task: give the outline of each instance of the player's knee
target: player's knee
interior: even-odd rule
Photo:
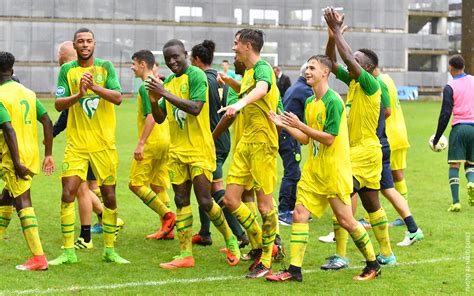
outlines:
[[[140,187],[138,186],[134,186],[130,183],[129,182],[128,186],[131,191],[135,193],[137,193]]]
[[[263,215],[269,213],[274,207],[273,202],[259,202],[258,204],[258,208],[259,212]]]
[[[209,196],[207,197],[202,197],[198,198],[198,203],[200,208],[204,210],[205,212],[209,212],[211,209],[213,204],[212,200],[214,200]]]
[[[239,204],[239,203],[235,201],[235,199],[230,196],[230,195],[226,193],[224,196],[223,203],[225,207],[231,211],[235,211],[238,208]]]
[[[74,202],[75,196],[77,192],[71,188],[66,186],[64,186],[62,192],[62,196],[61,198],[63,202],[69,203]]]
[[[174,197],[175,203],[177,208],[182,208],[188,206],[190,204],[189,201],[188,201],[183,197],[179,195],[175,195],[175,199]]]
[[[296,205],[294,210],[293,213],[293,221],[297,223],[307,223],[309,218],[309,213],[300,205]]]

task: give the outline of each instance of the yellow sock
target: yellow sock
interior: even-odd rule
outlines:
[[[396,182],[394,182],[395,189],[407,200],[408,198],[408,191],[405,178],[403,180]]]
[[[0,239],[2,239],[11,220],[11,219],[13,212],[13,206],[0,206]]]
[[[276,235],[276,227],[278,222],[277,212],[274,207],[271,211],[266,214],[262,214],[262,218],[263,222],[262,227],[262,250],[261,263],[268,268],[271,267],[272,254],[274,242]]]
[[[241,203],[239,207],[232,213],[235,216],[246,231],[253,250],[254,249],[262,249],[262,232],[256,220],[256,217],[247,206],[246,203]]]
[[[117,209],[110,209],[104,206],[103,209],[103,215],[102,220],[103,224],[104,244],[105,248],[114,248],[115,234],[117,222]]]
[[[170,209],[163,203],[155,192],[148,187],[144,186],[142,186],[137,193],[137,195],[147,206],[160,215],[160,217],[163,217],[166,213],[170,212]]]
[[[157,194],[159,199],[163,204],[169,208],[170,199],[168,193],[167,194],[166,190],[164,190],[162,191]]]
[[[274,199],[272,199],[274,207],[274,210],[277,215],[277,223],[275,231],[276,235],[280,235],[280,229],[278,221],[278,205],[277,207],[276,203]]]
[[[359,222],[358,225],[354,231],[350,233],[351,236],[354,242],[367,261],[375,261],[376,259],[374,249],[367,231],[366,230]]]
[[[256,218],[258,214],[256,204],[255,202],[245,202],[244,204],[249,208],[252,214],[253,214]]]
[[[191,205],[182,208],[178,208],[176,213],[177,215],[176,225],[180,246],[181,255],[192,256],[192,230],[193,220],[192,209]]]
[[[290,264],[297,267],[301,267],[303,262],[305,252],[309,236],[309,223],[297,223],[293,222],[291,230],[290,247]]]
[[[93,193],[98,197],[101,202],[102,203],[103,203],[103,199],[102,194],[100,190],[100,188],[94,188],[96,189],[92,189]]]
[[[370,221],[375,236],[380,246],[380,253],[384,256],[389,256],[392,252],[389,236],[388,227],[388,222],[386,214],[383,208],[381,208],[374,213],[369,213]]]
[[[222,210],[220,206],[214,201],[212,201],[213,203],[212,207],[210,211],[206,213],[209,218],[217,229],[221,232],[227,242],[233,235],[231,230],[226,220]]]
[[[347,256],[347,242],[349,234],[339,223],[336,217],[334,215],[332,218],[334,231],[336,246],[336,255],[337,255],[344,258]]]
[[[364,210],[364,220],[365,220],[370,223],[370,217],[367,211]]]
[[[33,207],[29,207],[23,209],[18,212],[18,215],[20,219],[22,230],[26,241],[31,252],[35,256],[45,255],[44,254],[40,239],[39,237],[37,220]]]
[[[63,245],[65,249],[74,248],[74,242],[75,220],[75,202],[68,203],[61,201],[61,225],[63,237]]]

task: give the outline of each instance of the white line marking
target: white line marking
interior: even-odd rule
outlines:
[[[9,295],[14,294],[18,295],[31,294],[45,294],[54,293],[79,292],[97,290],[107,290],[147,286],[161,286],[173,284],[187,284],[199,282],[210,282],[234,280],[242,279],[245,276],[222,276],[218,277],[195,278],[185,279],[174,279],[158,281],[131,282],[106,285],[80,286],[74,286],[66,288],[31,289],[27,290],[0,290],[0,295]],[[451,258],[447,257],[445,258],[439,258],[398,263],[397,266],[407,266],[423,264],[430,264],[448,261],[459,261],[465,258]],[[310,269],[308,270],[303,270],[303,273],[307,274],[307,273],[326,272],[319,269]],[[359,266],[352,266],[348,269],[360,269],[365,267],[361,265]]]

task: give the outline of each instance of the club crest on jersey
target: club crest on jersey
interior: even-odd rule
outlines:
[[[94,75],[94,79],[97,84],[102,84],[104,80],[104,78],[102,74],[100,73],[98,73]]]
[[[90,98],[84,98],[80,99],[80,104],[84,111],[90,119],[91,118],[92,118],[97,110],[100,99],[99,97],[92,97]]]
[[[186,94],[188,92],[189,88],[187,84],[182,84],[180,87],[180,91],[182,94]]]
[[[320,124],[321,126],[322,122],[322,115],[323,114],[319,113],[317,115],[317,120],[318,124]]]
[[[57,96],[61,96],[65,94],[65,88],[63,86],[59,86],[58,88],[57,86],[56,95]]]

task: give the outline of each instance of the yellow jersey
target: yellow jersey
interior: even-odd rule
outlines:
[[[10,80],[0,85],[0,125],[6,122],[10,122],[15,131],[17,140],[20,162],[28,168],[32,173],[37,174],[40,172],[40,162],[37,131],[37,122],[43,115],[47,113],[46,110],[36,97],[35,93],[19,83]],[[9,170],[14,171],[14,167],[8,147],[4,139],[1,144],[2,160],[2,166]]]
[[[349,73],[340,65],[338,69],[337,78],[346,83],[349,87],[347,96],[346,109],[348,116],[349,142],[351,149],[351,154],[363,154],[369,151],[381,150],[381,145],[376,133],[380,114],[381,100],[381,93],[380,86],[376,79],[362,68],[360,76],[357,80],[349,78]]]
[[[158,146],[169,146],[170,138],[169,126],[168,121],[165,120],[162,124],[155,124],[145,144],[144,149],[145,158],[149,157],[154,158],[155,154],[159,152]],[[144,128],[147,116],[152,113],[151,104],[149,97],[148,91],[146,90],[144,82],[140,85],[137,98],[138,108],[137,124],[138,130],[138,138],[140,139]]]
[[[259,60],[252,68],[245,71],[241,84],[241,89],[239,95],[240,99],[252,91],[256,86],[257,82],[264,81],[268,83],[269,88],[267,94],[262,98],[253,103],[246,106],[242,110],[244,129],[242,136],[240,140],[244,143],[268,143],[272,147],[278,147],[278,135],[276,127],[269,118],[268,114],[270,110],[277,110],[280,94],[276,82],[276,78],[271,66],[265,60]]]
[[[321,98],[317,99],[314,95],[307,99],[305,104],[304,115],[305,122],[310,128],[328,133],[336,136],[334,142],[328,146],[321,143],[314,139],[310,138],[308,159],[305,164],[301,177],[307,181],[300,183],[312,188],[303,188],[322,195],[333,195],[344,196],[352,192],[352,176],[350,156],[349,139],[346,115],[343,102],[338,93],[329,88],[325,95]]]
[[[394,82],[391,77],[387,74],[380,74],[379,76],[382,81],[386,85],[390,99],[391,114],[386,120],[386,132],[387,136],[390,146],[391,150],[405,149],[410,147],[408,140],[407,131],[404,118],[403,111],[400,104],[398,97],[398,93]]]
[[[114,104],[100,97],[89,89],[86,95],[73,105],[69,109],[67,125],[67,134],[66,147],[71,150],[83,152],[95,152],[107,149],[115,149],[115,135],[116,129],[115,106]],[[107,89],[121,92],[121,88],[114,68],[111,62],[94,57],[94,64],[90,67],[85,68],[78,65],[78,61],[73,61],[62,65],[59,74],[56,93],[56,98],[67,97],[79,92],[80,80],[83,74],[87,72],[91,73],[96,84]]]
[[[207,78],[205,72],[194,66],[189,66],[184,73],[179,77],[174,74],[170,75],[164,82],[164,86],[169,92],[182,99],[187,100],[201,101],[204,102],[201,112],[196,116],[184,112],[167,101],[163,98],[160,99],[159,104],[161,108],[166,110],[167,118],[169,123],[170,141],[169,156],[170,160],[177,160],[182,163],[191,164],[211,171],[215,171],[216,161],[215,148],[210,127],[210,122]]]

